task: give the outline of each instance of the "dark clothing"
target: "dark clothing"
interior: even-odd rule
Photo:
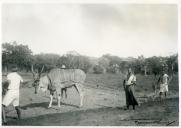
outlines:
[[[133,105],[133,110],[135,107],[135,105],[138,105],[138,102],[135,96],[135,92],[134,87],[136,83],[136,78],[134,78],[135,76],[134,77],[132,76],[133,79],[132,84],[128,85],[127,86],[126,81],[130,80],[130,76],[127,76],[127,80],[124,80],[123,85],[124,86],[126,101],[126,105],[128,109],[129,107],[129,105]]]
[[[2,81],[2,95],[4,96],[6,93],[8,89],[9,83],[8,81],[4,81],[3,83]]]
[[[129,85],[125,87],[126,103],[127,106],[132,105],[138,105],[138,102],[135,96],[134,87],[134,85]]]

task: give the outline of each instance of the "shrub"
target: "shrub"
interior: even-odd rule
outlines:
[[[104,67],[99,65],[96,65],[96,67],[95,65],[93,69],[94,73],[99,74],[105,73],[104,72]]]

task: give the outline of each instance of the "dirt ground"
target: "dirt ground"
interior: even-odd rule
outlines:
[[[178,116],[179,111],[178,108],[178,98],[173,98],[175,99],[168,99],[163,102],[164,103],[156,102],[152,102],[146,103],[143,105],[137,108],[135,111],[131,110],[124,110],[123,107],[107,107],[99,108],[95,109],[81,110],[70,112],[61,113],[47,114],[35,117],[27,118],[20,121],[13,121],[9,122],[9,125],[18,125],[25,126],[23,125],[40,126],[93,126],[145,126],[177,126],[179,125]]]
[[[16,118],[16,113],[12,105],[6,108],[8,119],[8,125],[15,125],[48,126],[57,126],[62,125],[67,126],[71,125],[72,126],[91,126],[89,125],[98,126],[98,125],[105,126],[135,126],[139,125],[158,126],[164,126],[168,125],[177,126],[179,125],[179,117],[178,119],[179,111],[179,102],[178,93],[173,93],[171,90],[167,99],[160,102],[157,98],[155,102],[147,98],[144,98],[145,94],[139,92],[139,89],[137,89],[137,97],[141,104],[137,107],[134,112],[131,107],[130,110],[124,110],[125,106],[125,96],[123,88],[118,85],[120,81],[115,82],[115,79],[119,79],[109,75],[109,77],[113,77],[114,82],[109,82],[115,84],[115,86],[111,86],[112,88],[107,87],[102,81],[106,82],[105,81],[106,78],[99,80],[100,81],[94,79],[91,75],[87,84],[84,89],[85,93],[84,100],[84,105],[82,108],[78,108],[80,100],[78,94],[74,88],[69,88],[67,91],[68,95],[68,99],[62,98],[62,104],[60,108],[57,105],[57,101],[55,98],[53,103],[53,107],[48,109],[49,95],[42,92],[36,95],[30,83],[22,87],[20,91],[20,102],[22,113],[22,120],[18,121]],[[90,80],[92,83],[93,79],[96,84],[90,85]]]

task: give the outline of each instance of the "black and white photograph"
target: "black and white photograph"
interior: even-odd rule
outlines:
[[[179,25],[180,19],[179,4],[175,3],[114,3],[52,2],[1,2],[1,53],[2,95],[1,102],[2,126],[179,126]]]

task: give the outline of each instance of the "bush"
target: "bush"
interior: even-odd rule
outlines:
[[[99,74],[105,73],[104,72],[104,67],[99,65],[96,65],[96,67],[95,65],[93,69],[94,73]]]

